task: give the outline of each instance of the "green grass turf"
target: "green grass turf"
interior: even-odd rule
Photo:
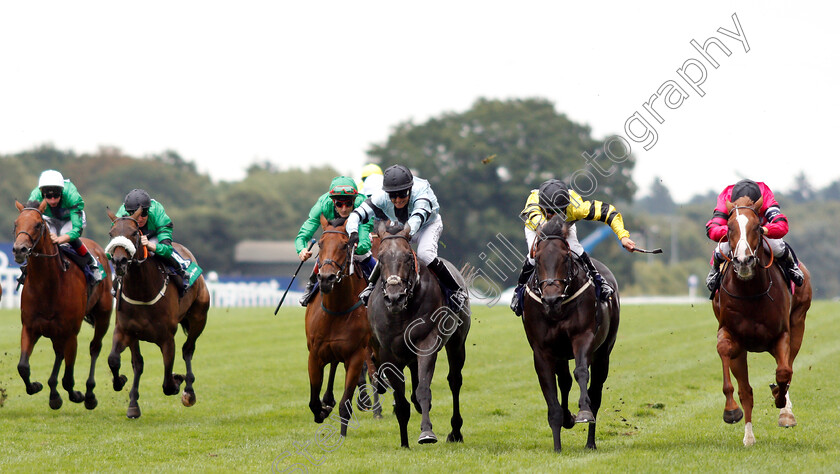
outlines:
[[[462,400],[464,444],[443,443],[449,431],[451,400],[446,379],[446,358],[439,358],[433,386],[432,423],[441,442],[433,445],[417,445],[420,416],[413,411],[409,426],[410,451],[400,448],[397,422],[391,411],[392,396],[383,397],[384,419],[375,421],[369,413],[356,412],[357,421],[341,444],[325,452],[317,444],[336,444],[337,422],[314,423],[308,408],[308,382],[302,308],[285,309],[276,317],[271,309],[211,309],[207,329],[198,342],[194,363],[197,403],[192,409],[183,407],[178,396],[168,397],[162,394],[162,363],[158,347],[142,343],[145,367],[140,389],[141,419],[127,420],[128,386],[118,393],[113,391],[106,359],[111,346],[109,333],[97,366],[98,407],[93,412],[71,403],[62,389],[63,408],[50,411],[46,383],[53,358],[50,341],[41,339],[31,360],[32,378],[45,384],[45,390],[33,396],[26,395],[18,374],[20,320],[16,311],[0,311],[0,385],[8,395],[0,412],[0,472],[63,471],[270,471],[304,467],[313,472],[510,472],[554,472],[566,468],[590,472],[737,471],[837,471],[840,452],[837,434],[840,421],[836,385],[840,378],[839,303],[817,302],[809,313],[804,344],[794,366],[792,397],[798,427],[780,429],[768,386],[774,379],[775,364],[769,354],[750,354],[750,370],[756,401],[753,417],[756,445],[746,449],[742,444],[744,424],[724,424],[721,366],[715,347],[716,323],[709,304],[690,306],[625,306],[597,428],[598,451],[585,450],[586,426],[563,431],[563,453],[554,454],[546,409],[532,365],[532,355],[519,320],[502,305],[492,309],[476,307],[468,345]],[[82,328],[76,375],[76,389],[84,391],[91,327]],[[179,350],[185,336],[179,332],[175,371],[184,372]],[[122,356],[123,371],[131,379],[129,351]],[[336,396],[340,397],[344,371],[339,369]],[[577,412],[577,387],[572,389],[572,412]],[[309,459],[299,451],[305,446]]]

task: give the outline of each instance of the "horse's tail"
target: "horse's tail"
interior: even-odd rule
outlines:
[[[184,333],[186,335],[190,334],[189,333],[189,322],[187,318],[183,318],[180,322],[181,325]]]
[[[478,271],[476,267],[467,262],[461,267],[459,271],[463,277],[465,282],[467,286],[470,286],[474,279]]]

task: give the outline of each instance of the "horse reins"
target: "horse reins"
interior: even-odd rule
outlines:
[[[25,231],[17,231],[15,238],[21,234],[27,235],[33,243],[31,249],[26,254],[26,258],[33,257],[54,257],[59,255],[58,245],[54,254],[46,254],[33,251],[46,233],[46,222],[42,219],[42,223],[44,226],[37,238],[33,238],[32,235]],[[40,210],[36,208],[25,208],[21,211],[34,211],[41,215],[42,215]]]

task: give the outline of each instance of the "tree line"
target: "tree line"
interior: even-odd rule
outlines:
[[[524,251],[523,221],[518,217],[530,190],[549,177],[566,178],[589,165],[581,154],[603,149],[604,142],[593,137],[588,126],[572,122],[549,101],[536,98],[503,100],[478,99],[468,111],[444,113],[418,125],[410,121],[396,124],[386,142],[372,145],[368,152],[371,161],[385,167],[400,162],[430,181],[441,204],[444,226],[439,253],[458,265],[467,262],[479,267],[494,258],[487,245],[501,236]],[[292,240],[313,204],[339,172],[331,167],[280,170],[269,163],[253,164],[242,181],[216,183],[173,150],[142,157],[130,157],[116,147],[103,147],[93,153],[79,154],[47,144],[19,153],[0,156],[0,227],[11,230],[6,240],[12,240],[11,229],[17,213],[13,200],[25,200],[44,169],[58,169],[78,187],[86,203],[87,227],[84,235],[105,244],[110,226],[104,208],[118,209],[127,191],[141,187],[163,204],[174,223],[174,238],[192,249],[203,268],[224,274],[235,272],[234,245],[243,240]],[[637,243],[665,249],[665,254],[651,258],[624,252],[613,238],[595,248],[593,256],[608,263],[620,282],[623,294],[684,294],[688,275],[705,276],[713,244],[705,236],[705,225],[715,204],[716,192],[696,197],[686,204],[676,204],[658,179],[651,184],[650,197],[633,202],[637,187],[631,177],[636,158],[630,154],[610,176],[599,175],[596,191],[589,197],[617,205]],[[840,179],[823,189],[813,189],[802,174],[793,192],[777,196],[792,224],[788,240],[813,272],[817,297],[840,296],[840,278],[832,263],[840,254],[835,242],[840,226],[832,217],[840,210]],[[585,236],[603,223],[580,222],[578,235]],[[515,284],[516,272],[511,272],[503,286]]]

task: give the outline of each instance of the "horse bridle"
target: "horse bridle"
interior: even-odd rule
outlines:
[[[27,259],[30,257],[54,257],[59,255],[59,251],[57,247],[55,253],[51,254],[45,254],[34,251],[40,241],[46,234],[46,223],[43,219],[41,211],[36,208],[27,207],[20,212],[27,211],[33,211],[42,216],[41,222],[43,226],[40,233],[36,239],[32,235],[25,231],[17,231],[15,235],[15,240],[21,234],[27,235],[33,243],[29,251],[25,255]]]
[[[139,264],[145,262],[148,258],[148,253],[145,248],[142,244],[131,242],[135,245],[136,249],[134,253],[129,256],[128,263],[129,265],[135,263]],[[139,231],[141,236],[143,231],[140,231],[140,226],[137,220],[130,216],[117,217],[114,221],[114,223],[120,220],[129,220],[135,223],[137,226],[138,233]],[[143,254],[144,256],[142,259],[136,258],[137,253],[139,253],[141,246],[144,250]],[[124,238],[128,239],[127,237]]]
[[[733,212],[737,211],[735,210],[746,209],[751,210],[756,216],[760,218],[759,214],[753,207],[749,206],[736,206],[731,209],[729,213],[729,217],[731,218]],[[764,269],[768,269],[772,266],[774,259],[774,255],[772,251],[770,251],[770,262],[765,266],[763,266]],[[748,251],[750,251],[750,255],[758,258],[757,254],[756,256],[757,249],[752,249],[749,245],[749,243],[746,243]],[[725,254],[721,253],[723,255],[724,259],[731,263],[731,259]],[[766,242],[768,240],[767,237],[761,234],[762,242]],[[722,236],[721,241],[724,240]],[[723,235],[726,236],[727,234]]]
[[[733,294],[726,289],[724,283],[723,278],[721,278],[720,287],[728,296],[738,299],[757,299],[767,295],[773,302],[773,298],[769,294],[772,287],[772,277],[768,278],[769,283],[767,289],[763,292],[758,294],[745,296],[737,295]],[[728,216],[731,218],[733,212],[740,209],[746,209],[750,210],[758,217],[760,217],[757,211],[752,206],[736,206],[731,209]],[[772,265],[774,260],[774,255],[772,249],[770,251],[770,262],[765,266],[760,264],[758,265],[767,271]],[[746,243],[748,250],[752,253],[749,255],[759,258],[756,254],[757,250],[750,248],[749,243]],[[730,264],[730,266],[734,265],[729,257],[725,254],[721,253]],[[766,236],[762,235],[763,242],[768,240]],[[761,246],[762,242],[758,244]],[[746,239],[743,235],[742,238]]]
[[[321,269],[331,264],[338,268],[337,278],[335,284],[340,283],[344,276],[348,274],[347,270],[348,266],[352,260],[352,247],[346,244],[350,243],[348,242],[344,244],[347,248],[347,257],[345,260],[343,265],[339,265],[335,260],[329,259],[325,259],[319,263]],[[346,232],[337,230],[324,230],[322,234],[332,233],[339,234],[346,236]]]
[[[538,296],[542,296],[543,288],[554,285],[558,286],[563,285],[563,291],[560,297],[561,302],[566,300],[569,298],[568,291],[570,285],[574,280],[577,275],[577,268],[573,261],[566,265],[567,275],[564,279],[555,278],[540,280],[536,282],[535,292]],[[559,240],[565,244],[568,249],[568,243],[564,237],[555,235],[541,235],[539,238],[540,241],[549,240]],[[539,245],[535,242],[534,249]],[[568,253],[573,254],[570,249]],[[567,258],[572,259],[571,255]]]
[[[406,241],[409,245],[409,249],[414,261],[414,270],[415,278],[411,281],[406,281],[406,288],[404,292],[408,301],[413,295],[414,290],[419,279],[419,266],[417,256],[413,249],[411,248],[409,237],[401,234],[390,234],[385,236],[380,237],[380,242],[390,239],[400,238]],[[396,275],[391,275],[401,280],[403,279]],[[385,288],[385,285],[383,285],[383,292]],[[388,277],[389,280],[392,277]]]

